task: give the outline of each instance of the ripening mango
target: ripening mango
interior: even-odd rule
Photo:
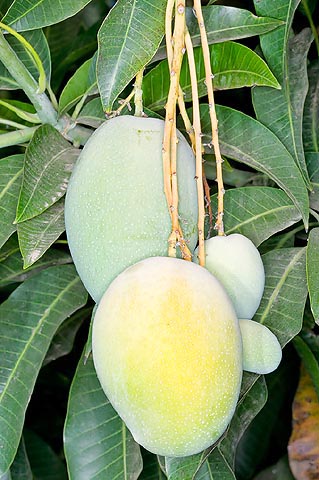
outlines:
[[[162,146],[164,122],[159,119],[128,116],[120,116],[107,121],[97,129],[88,141],[80,155],[71,177],[66,195],[65,214],[66,232],[71,253],[78,272],[86,288],[97,303],[113,279],[128,266],[144,258],[167,255],[167,242],[171,229],[171,221],[163,186]],[[195,176],[195,161],[193,153],[185,138],[178,131],[177,161],[180,224],[190,249],[195,249],[197,238],[197,198]]]
[[[131,431],[136,441],[151,452],[166,456],[185,456],[197,453],[212,445],[224,432],[232,417],[238,400],[242,375],[242,341],[238,322],[233,306],[220,282],[205,269],[196,264],[175,258],[153,257],[139,262],[123,271],[111,284],[101,299],[94,318],[92,340],[93,359],[100,383],[111,403]]]
[[[223,285],[233,303],[238,318],[242,318],[251,319],[257,310],[263,294],[265,281],[265,273],[261,257],[258,250],[250,239],[240,234],[231,234],[227,236],[216,236],[209,239],[205,243],[206,262],[205,266],[212,274],[218,278]],[[197,253],[197,249],[195,252],[195,260]]]

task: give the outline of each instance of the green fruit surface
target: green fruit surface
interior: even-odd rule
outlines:
[[[282,352],[281,347],[277,338],[266,326],[254,321],[246,319],[240,319],[239,324],[241,332],[243,345],[243,369],[249,372],[264,374],[270,373],[276,369],[279,365],[282,357]]]
[[[265,275],[262,260],[257,248],[248,238],[240,234],[232,234],[227,236],[216,236],[209,239],[205,242],[206,263],[205,267],[220,280],[233,303],[238,318],[244,318],[251,319],[257,310],[263,294],[265,281]]]
[[[136,441],[153,453],[168,456],[186,456],[200,452],[215,442],[225,430],[233,415],[239,395],[242,373],[242,346],[240,330],[233,306],[221,284],[205,269],[193,263],[174,258],[154,257],[142,261],[128,268],[114,280],[102,298],[94,317],[92,339],[93,358],[99,380],[107,396],[132,433]]]
[[[69,246],[77,270],[85,286],[97,304],[111,281],[128,266],[144,258],[167,255],[167,242],[171,229],[171,222],[163,186],[162,145],[164,122],[160,119],[120,116],[107,121],[96,130],[83,149],[71,177],[66,196],[65,215],[66,229]],[[195,162],[193,152],[183,136],[178,132],[178,164],[179,206],[180,222],[186,239],[191,249],[195,248],[197,236],[197,198],[195,176]]]

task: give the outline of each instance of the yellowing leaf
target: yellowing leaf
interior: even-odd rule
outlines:
[[[298,387],[293,404],[293,430],[289,442],[288,451],[290,467],[296,480],[313,480],[319,478],[319,404],[315,389],[309,374],[302,368]]]

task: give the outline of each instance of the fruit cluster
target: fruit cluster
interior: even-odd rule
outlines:
[[[277,367],[281,358],[281,348],[275,336],[264,326],[251,320],[260,303],[264,288],[264,269],[258,250],[246,237],[236,234],[225,237],[215,237],[206,241],[206,268],[180,259],[167,257],[167,240],[170,233],[171,223],[163,188],[162,155],[163,120],[121,116],[108,121],[96,131],[83,149],[71,178],[66,199],[66,226],[70,250],[82,281],[98,305],[94,319],[92,342],[94,363],[101,385],[109,399],[138,442],[151,452],[168,456],[185,456],[199,452],[208,447],[222,435],[233,416],[239,395],[243,369],[259,373],[267,373]],[[185,139],[178,134],[177,167],[181,224],[190,249],[194,251],[197,239],[197,201],[193,152]]]

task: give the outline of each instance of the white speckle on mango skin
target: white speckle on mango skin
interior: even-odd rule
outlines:
[[[144,258],[160,255],[166,256],[168,247],[167,241],[171,230],[171,222],[163,185],[162,143],[164,122],[160,119],[119,116],[106,122],[96,130],[85,146],[74,168],[66,194],[65,213],[66,232],[71,253],[78,272],[86,288],[97,303],[113,279],[128,266]],[[195,248],[197,237],[197,195],[195,177],[195,161],[193,152],[184,137],[178,132],[179,141],[177,148],[178,157],[177,170],[179,189],[179,215],[184,220],[183,227],[184,236],[191,250]]]
[[[205,269],[193,263],[171,258],[156,257],[144,260],[127,269],[114,280],[102,298],[94,317],[92,342],[94,363],[101,384],[109,400],[127,425],[137,442],[153,453],[168,456],[185,456],[197,453],[208,447],[222,435],[231,419],[237,403],[242,375],[242,345],[238,321],[229,298],[218,280]]]

